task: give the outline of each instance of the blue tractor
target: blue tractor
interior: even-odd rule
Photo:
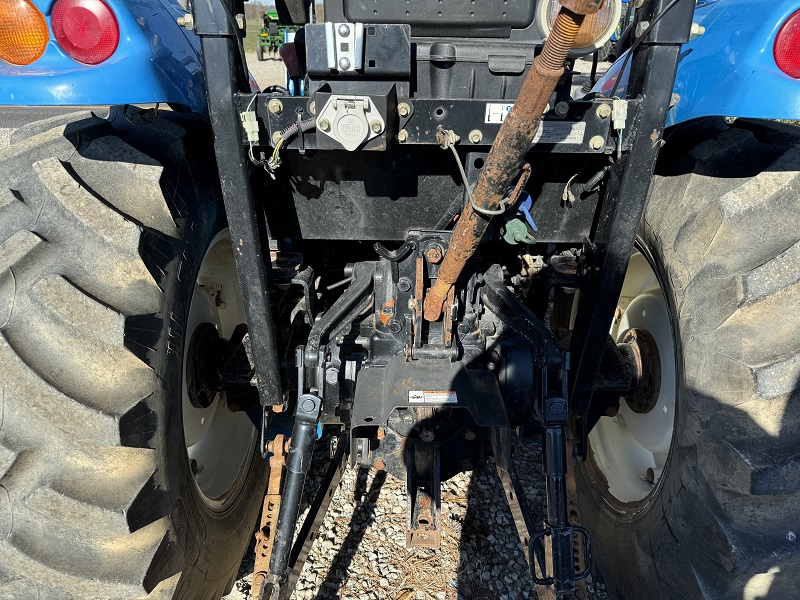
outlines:
[[[612,598],[797,598],[800,581],[800,129],[800,0],[638,0],[625,53],[587,95],[572,97],[573,61],[603,48],[624,16],[622,0],[494,0],[466,3],[324,0],[325,21],[315,22],[308,0],[276,0],[281,22],[301,27],[283,53],[297,93],[248,76],[243,0],[193,1],[188,11],[171,0],[1,0],[0,22],[0,202],[0,595],[4,598],[219,598],[230,589],[254,529],[257,533],[253,597],[289,598],[345,464],[381,470],[406,482],[406,545],[434,549],[441,543],[441,482],[493,460],[536,590],[546,598],[587,598],[587,577],[601,571]],[[547,510],[531,512],[521,481],[534,467],[513,458],[516,438],[541,440]],[[332,456],[300,526],[299,504],[324,442]],[[34,107],[77,107],[22,125],[10,118]]]

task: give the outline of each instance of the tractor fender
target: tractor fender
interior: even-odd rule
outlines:
[[[683,45],[674,88],[674,104],[668,114],[666,124],[670,126],[703,117],[717,116],[743,118],[800,120],[800,82],[781,71],[774,60],[773,51],[776,38],[782,26],[800,7],[798,0],[700,0],[695,11],[694,23],[705,28],[705,32]],[[607,94],[611,91],[625,59],[623,54],[596,85],[594,91]],[[630,64],[624,74],[616,95],[623,97]]]
[[[77,62],[62,50],[53,35],[50,17],[54,0],[31,0],[45,16],[50,32],[50,39],[42,57],[31,64],[23,66],[11,65],[0,60],[0,105],[39,106],[61,106],[163,103],[181,105],[199,113],[207,113],[205,84],[198,36],[177,24],[177,19],[185,14],[176,0],[104,0],[117,17],[120,34],[119,46],[111,57],[100,65],[88,65]]]

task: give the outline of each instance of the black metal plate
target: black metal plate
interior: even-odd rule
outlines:
[[[489,371],[465,368],[463,363],[452,363],[447,360],[434,359],[414,361],[407,361],[402,355],[392,359],[385,368],[364,368],[358,374],[352,419],[353,427],[385,424],[391,411],[398,407],[429,408],[439,406],[467,409],[477,425],[485,427],[508,427],[508,421],[496,377]],[[426,391],[454,392],[456,402],[447,404],[419,403],[409,401],[409,392]]]

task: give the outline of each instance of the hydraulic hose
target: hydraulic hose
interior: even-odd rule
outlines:
[[[516,102],[501,127],[476,184],[473,202],[467,205],[457,223],[434,285],[428,290],[424,304],[424,318],[429,321],[437,321],[441,314],[443,302],[483,237],[493,214],[499,210],[510,181],[518,174],[526,154],[538,129],[546,106],[564,72],[564,64],[586,15],[598,12],[605,0],[560,0],[562,5],[541,52],[534,60]]]

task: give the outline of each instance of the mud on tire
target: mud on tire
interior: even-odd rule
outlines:
[[[129,108],[113,110],[107,121],[86,112],[35,123],[13,133],[10,146],[0,149],[0,544],[0,598],[133,598],[146,597],[219,598],[232,582],[257,519],[265,478],[264,461],[250,460],[242,492],[221,511],[212,511],[200,500],[189,469],[182,428],[181,385],[185,319],[199,264],[210,241],[225,225],[213,164],[209,131],[196,121]]]
[[[800,585],[797,533],[800,529],[800,317],[800,129],[774,124],[739,122],[732,128],[706,121],[673,133],[661,157],[640,232],[642,251],[651,257],[672,314],[678,368],[675,431],[668,461],[659,485],[643,500],[622,505],[611,497],[592,456],[577,470],[582,522],[591,530],[596,557],[614,598],[796,598]]]

